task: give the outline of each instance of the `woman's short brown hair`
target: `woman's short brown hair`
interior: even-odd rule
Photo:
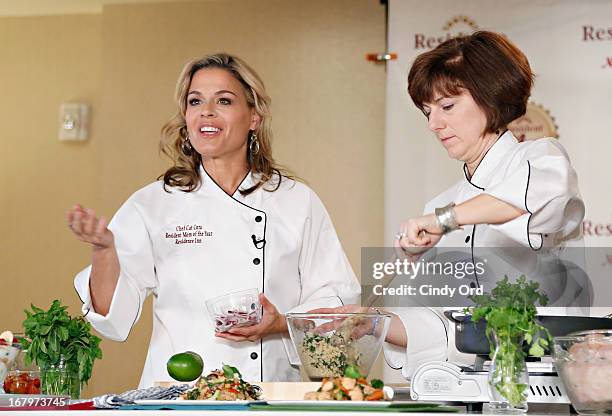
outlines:
[[[491,133],[504,128],[513,120],[525,114],[528,100],[533,83],[533,74],[526,56],[503,35],[487,31],[478,31],[471,35],[453,38],[442,43],[432,50],[418,56],[411,67],[408,78],[408,91],[415,105],[423,111],[424,104],[433,102],[435,93],[445,96],[459,95],[462,89],[467,89],[486,116],[487,124],[484,133]]]

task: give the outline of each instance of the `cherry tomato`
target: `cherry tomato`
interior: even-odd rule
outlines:
[[[15,394],[27,394],[28,386],[28,384],[26,383],[18,382],[13,385],[13,389],[12,393]]]
[[[27,394],[39,394],[40,390],[35,386],[33,384],[29,384],[27,390]]]

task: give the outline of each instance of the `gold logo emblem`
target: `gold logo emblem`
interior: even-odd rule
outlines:
[[[511,122],[508,127],[519,142],[538,139],[544,137],[550,137],[559,138],[558,127],[555,122],[549,111],[542,106],[533,102],[528,102],[526,114]]]
[[[474,31],[480,30],[475,21],[467,16],[461,15],[457,15],[459,16],[455,16],[445,23],[443,27],[443,31],[448,31],[458,24],[464,24]]]

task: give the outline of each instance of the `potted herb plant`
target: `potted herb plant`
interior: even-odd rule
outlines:
[[[550,336],[548,330],[540,325],[537,320],[536,303],[544,307],[548,301],[547,295],[539,293],[539,284],[535,282],[527,282],[525,276],[520,276],[515,283],[510,283],[506,275],[490,293],[471,297],[476,306],[468,308],[467,312],[471,313],[473,323],[486,319],[486,335],[491,347],[491,363],[488,376],[490,401],[489,405],[492,411],[514,413],[527,411],[528,375],[525,362],[526,354],[523,347],[524,342],[529,346],[529,355],[538,357],[542,356],[549,344]]]
[[[79,398],[82,385],[87,383],[91,376],[94,362],[97,358],[102,358],[102,352],[99,346],[101,339],[91,333],[91,324],[82,317],[70,317],[66,310],[59,300],[54,300],[47,312],[31,304],[31,311],[25,310],[26,318],[23,322],[25,337],[23,341],[23,347],[27,352],[25,357],[26,365],[33,361],[41,368],[41,389],[42,393],[54,395],[68,395],[74,398]]]

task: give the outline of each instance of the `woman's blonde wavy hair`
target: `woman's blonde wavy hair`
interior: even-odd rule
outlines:
[[[271,192],[279,188],[282,176],[292,178],[286,169],[277,164],[272,157],[271,141],[272,137],[270,107],[271,99],[267,94],[262,80],[256,72],[240,58],[224,53],[217,53],[193,60],[186,65],[180,75],[176,86],[175,99],[178,107],[176,113],[162,128],[161,132],[160,151],[173,160],[173,166],[160,176],[164,182],[164,188],[167,192],[169,187],[175,187],[185,192],[190,192],[198,189],[201,184],[199,169],[202,162],[201,155],[194,150],[186,154],[182,149],[182,145],[188,134],[185,119],[188,92],[194,74],[204,68],[217,68],[226,70],[230,73],[240,82],[243,87],[249,107],[255,109],[261,120],[256,130],[251,132],[245,140],[249,140],[252,134],[256,133],[259,143],[259,153],[252,155],[249,145],[245,156],[250,163],[250,172],[259,174],[259,181],[250,188],[239,190],[244,195],[248,195],[278,175],[275,186],[271,189],[264,189]]]

